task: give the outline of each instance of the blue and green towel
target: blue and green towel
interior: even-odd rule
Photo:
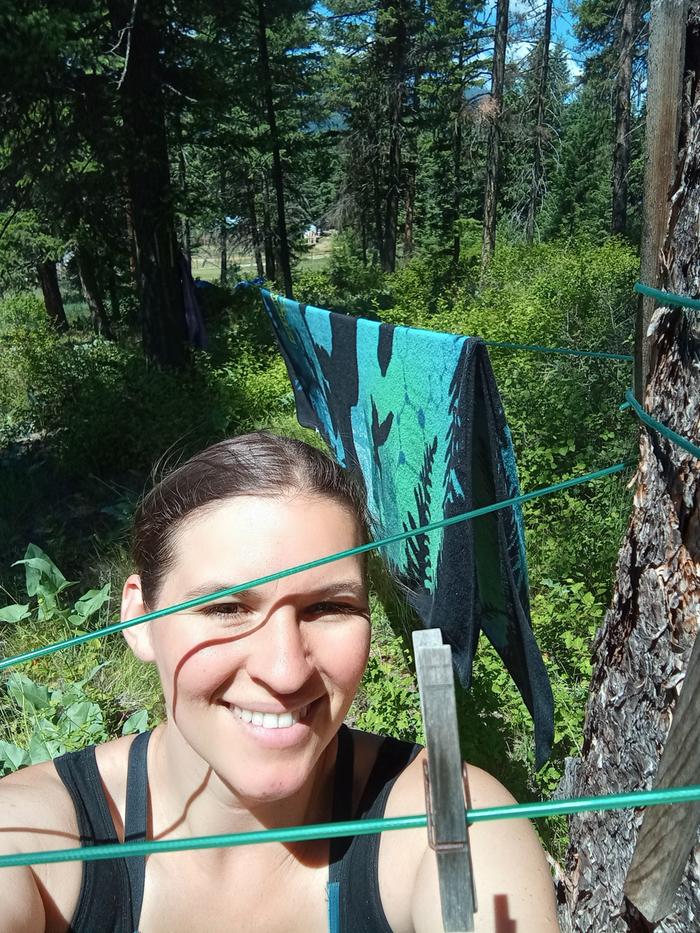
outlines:
[[[362,474],[377,537],[384,537],[518,495],[518,481],[513,446],[486,348],[479,339],[387,324],[339,314],[279,297],[260,289],[292,382],[299,422],[322,433],[340,465]],[[547,674],[531,628],[522,510],[515,506],[397,543],[384,551],[390,567],[426,627],[439,627],[452,648],[455,667],[462,684],[468,688],[479,632],[483,631],[495,647],[519,689],[534,719],[537,766],[549,756],[553,737],[553,700]]]

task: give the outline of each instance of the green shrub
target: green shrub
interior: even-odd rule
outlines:
[[[135,707],[124,693],[126,668],[118,662],[127,651],[123,641],[108,644],[92,641],[76,649],[69,649],[15,668],[4,677],[0,695],[0,719],[4,738],[0,742],[0,774],[51,758],[70,750],[105,741],[118,735],[147,728],[149,719],[157,719],[160,712],[158,696],[151,686],[148,706]],[[30,544],[19,564],[24,565],[27,602],[11,604],[0,608],[0,629],[4,654],[11,656],[54,641],[82,634],[106,623],[110,615],[111,583],[87,591],[74,601],[66,602],[66,594],[75,584],[67,580],[49,557],[37,545]],[[122,681],[121,703],[114,695],[115,674]]]

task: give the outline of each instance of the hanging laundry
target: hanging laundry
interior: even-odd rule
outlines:
[[[385,537],[518,495],[518,482],[513,446],[486,348],[478,339],[387,324],[339,314],[288,300],[261,288],[265,309],[272,323],[293,386],[299,423],[321,432],[340,464],[362,474],[376,538]],[[492,642],[517,686],[534,720],[537,767],[549,756],[553,735],[553,700],[547,674],[531,628],[522,512],[515,506],[399,542],[382,550],[391,570],[426,627],[440,627],[452,650],[457,674],[465,688],[470,684],[473,659],[480,631]]]

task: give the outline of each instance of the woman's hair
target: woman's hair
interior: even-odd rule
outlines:
[[[361,484],[323,452],[301,441],[262,432],[257,432],[220,441],[195,455],[164,477],[143,497],[135,513],[132,551],[136,572],[140,575],[145,606],[154,606],[162,578],[172,564],[174,556],[174,536],[182,521],[190,514],[213,503],[243,495],[267,496],[272,497],[298,493],[329,498],[346,507],[356,519],[362,543],[369,539],[369,522],[364,491]]]

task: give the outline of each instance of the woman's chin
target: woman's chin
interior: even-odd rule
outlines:
[[[290,773],[288,769],[284,775],[280,776],[279,771],[266,773],[267,769],[254,775],[219,775],[221,780],[242,804],[252,811],[264,806],[282,801],[289,800],[302,791],[310,778],[310,772],[306,769],[297,773]]]

